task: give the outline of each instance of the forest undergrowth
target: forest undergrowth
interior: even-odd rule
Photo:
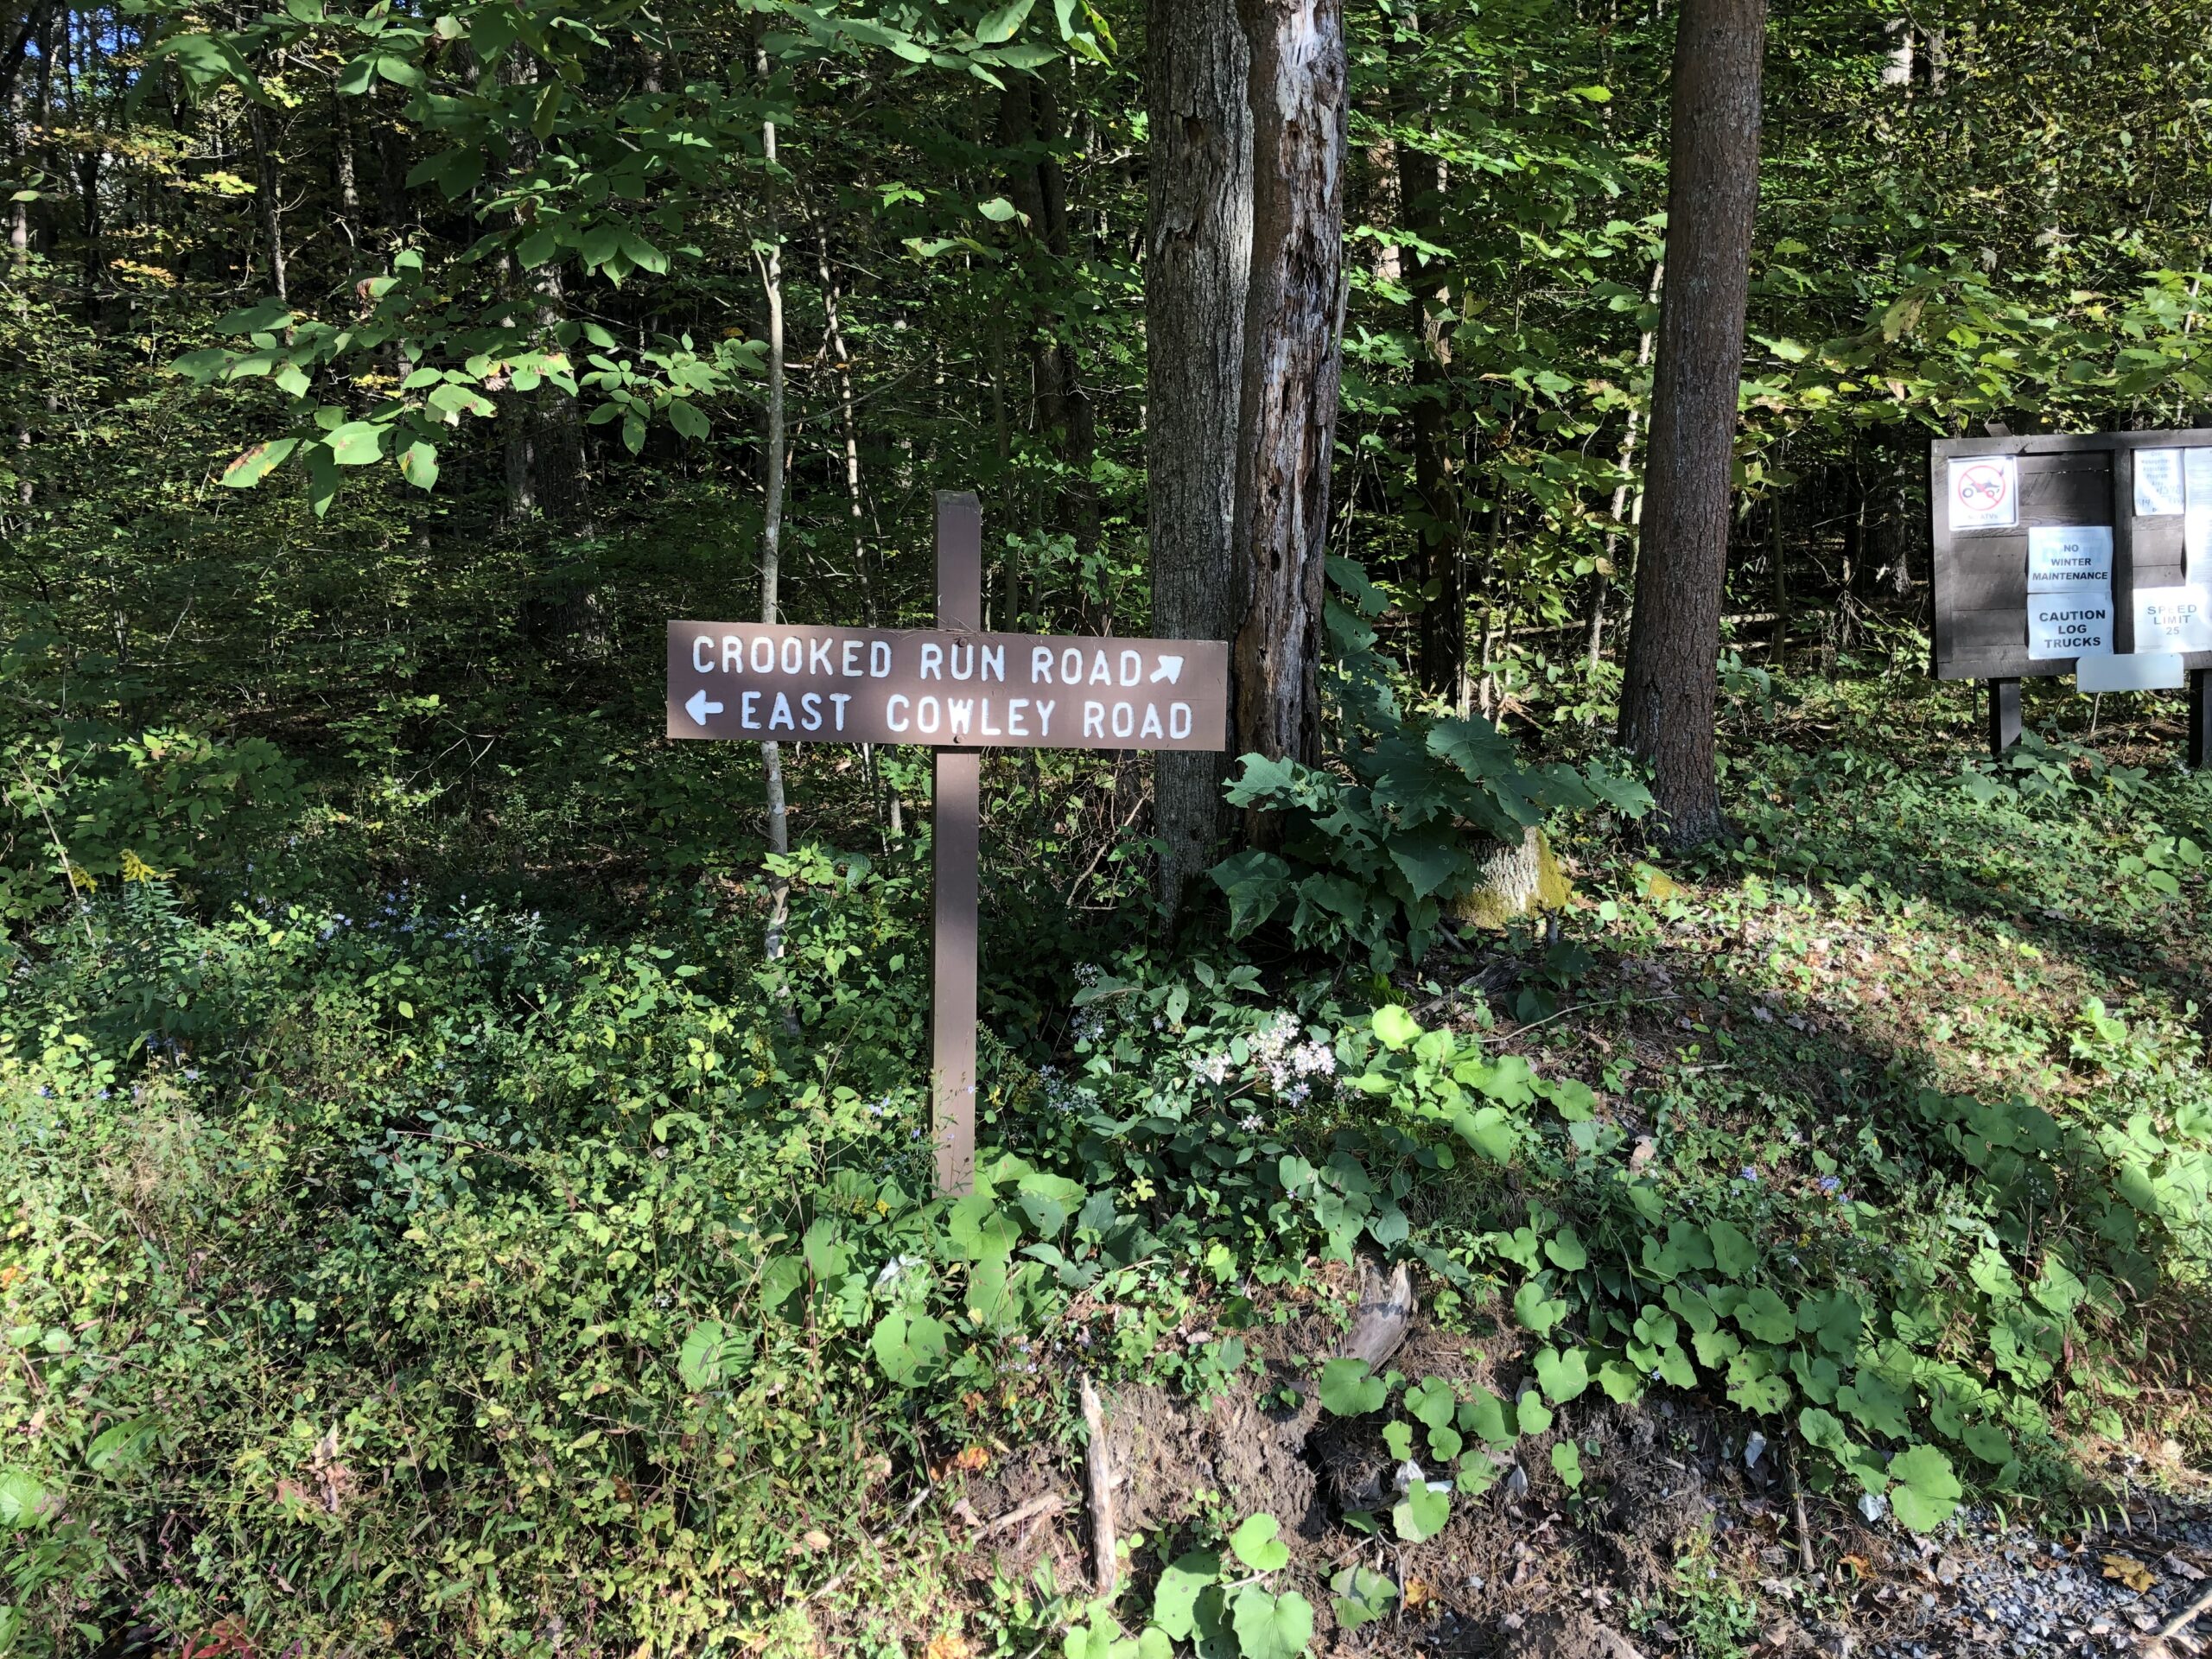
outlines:
[[[1631,820],[1602,810],[1554,824],[1574,897],[1555,915],[1501,931],[1446,925],[1417,966],[1349,950],[1332,976],[1268,926],[1162,945],[1132,898],[1048,930],[1019,849],[998,855],[987,919],[982,1173],[969,1198],[926,1198],[926,821],[887,845],[795,855],[789,958],[764,968],[757,881],[601,882],[455,867],[452,825],[402,803],[377,819],[245,760],[262,853],[200,841],[200,864],[120,863],[9,944],[0,1020],[5,1174],[0,1516],[12,1531],[0,1643],[19,1651],[609,1653],[719,1650],[981,1653],[1354,1650],[1363,1624],[1469,1616],[1442,1567],[1530,1503],[1592,1540],[1633,1530],[1626,1422],[1663,1408],[1770,1443],[1821,1503],[1862,1525],[1939,1531],[1974,1500],[2061,1527],[2142,1491],[2190,1492],[2212,1446],[2200,1391],[2212,1123],[2205,1065],[2212,950],[2202,927],[2212,785],[2176,766],[2171,721],[2087,727],[2089,703],[2034,687],[2031,740],[1999,765],[1979,750],[1965,695],[1847,659],[1832,677],[1732,672],[1726,796],[1738,838],[1694,859],[1656,859]],[[1049,1554],[996,1573],[972,1529],[1013,1470],[1080,1462],[1075,1374],[1167,1412],[1225,1402],[1332,1448],[1305,1514],[1275,1514],[1227,1467],[1125,1537],[1122,1592],[1109,1606]],[[1365,1261],[1408,1262],[1423,1306],[1419,1338],[1380,1374],[1332,1355]]]

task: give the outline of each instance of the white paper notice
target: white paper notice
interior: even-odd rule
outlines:
[[[2037,526],[2029,528],[2028,584],[2031,592],[2090,583],[2108,585],[2112,574],[2113,532],[2111,526]]]
[[[2069,590],[2058,590],[2031,594],[2028,605],[2028,653],[2031,658],[2044,660],[2111,653],[2113,639],[2113,607],[2108,588],[2100,585]]]
[[[2184,511],[2184,490],[2181,450],[2173,448],[2145,448],[2134,452],[2134,511],[2137,517],[2179,515]]]
[[[2212,593],[2201,585],[2136,589],[2133,596],[2135,610],[2134,650],[2138,652],[2212,652]]]
[[[2011,456],[1970,457],[1948,460],[1948,524],[1953,531],[1986,528],[2010,528],[2017,525],[2018,488],[2016,461]]]
[[[2184,451],[2185,490],[2187,504],[2184,534],[2189,579],[2200,583],[2212,577],[2212,448],[2195,448]]]

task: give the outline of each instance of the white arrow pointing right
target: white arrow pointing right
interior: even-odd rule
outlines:
[[[1185,659],[1180,655],[1161,655],[1149,678],[1149,683],[1157,683],[1163,679],[1173,684],[1179,683],[1180,671]]]
[[[703,688],[694,692],[683,707],[695,723],[703,728],[709,715],[722,713],[725,706],[721,702],[709,700]]]

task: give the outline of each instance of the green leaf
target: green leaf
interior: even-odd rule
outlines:
[[[1453,1128],[1470,1147],[1492,1162],[1503,1166],[1510,1163],[1518,1146],[1519,1135],[1518,1127],[1502,1108],[1488,1104],[1471,1113],[1461,1112],[1452,1119]]]
[[[1948,1457],[1936,1446],[1918,1444],[1891,1459],[1887,1472],[1895,1484],[1890,1495],[1898,1520],[1914,1531],[1927,1532],[1938,1525],[1955,1510],[1963,1491]]]
[[[326,440],[334,460],[340,466],[362,466],[372,464],[381,458],[382,440],[385,429],[375,423],[354,421],[344,423],[329,433]]]
[[[1402,1421],[1395,1421],[1384,1426],[1383,1435],[1385,1446],[1394,1461],[1402,1463],[1412,1456],[1413,1425]]]
[[[1236,1597],[1231,1613],[1231,1623],[1243,1659],[1298,1659],[1313,1639],[1313,1609],[1306,1599],[1294,1591],[1274,1595],[1255,1585],[1245,1587]]]
[[[1004,196],[998,196],[977,203],[977,211],[987,219],[995,223],[1003,223],[1021,216],[1014,204]]]
[[[1396,1004],[1388,1004],[1376,1010],[1371,1018],[1371,1026],[1377,1040],[1393,1051],[1405,1048],[1422,1034],[1421,1027],[1403,1007]]]
[[[1504,1447],[1516,1444],[1519,1430],[1510,1416],[1507,1402],[1492,1391],[1477,1385],[1458,1412],[1458,1427],[1464,1432],[1475,1433],[1492,1446]]]
[[[689,439],[700,440],[708,437],[710,428],[707,417],[688,401],[678,398],[671,400],[667,410],[672,425],[680,435]]]
[[[1438,1429],[1452,1421],[1457,1403],[1450,1386],[1440,1379],[1431,1376],[1406,1392],[1405,1408],[1427,1427]]]
[[[1288,1563],[1289,1550],[1279,1539],[1280,1524],[1273,1515],[1263,1512],[1249,1516],[1230,1536],[1230,1546],[1238,1559],[1255,1573],[1275,1572]]]
[[[1540,1435],[1549,1431],[1554,1421],[1554,1413],[1545,1405],[1539,1392],[1532,1390],[1522,1396],[1518,1403],[1516,1414],[1519,1433],[1523,1435]]]
[[[1757,1271],[1760,1253],[1744,1233],[1726,1220],[1712,1222],[1707,1230],[1712,1246],[1715,1271],[1732,1281],[1747,1279]]]
[[[1764,1343],[1786,1343],[1796,1334],[1796,1313],[1771,1289],[1761,1285],[1752,1289],[1733,1312],[1737,1322],[1755,1338]]]
[[[224,486],[233,488],[251,488],[287,459],[297,447],[299,439],[284,438],[252,446],[236,457],[226,469],[219,480]]]
[[[0,1525],[25,1529],[45,1526],[52,1515],[46,1492],[35,1477],[22,1470],[0,1468]]]
[[[1616,1403],[1629,1404],[1642,1396],[1645,1385],[1644,1374],[1623,1359],[1609,1359],[1601,1365],[1597,1375],[1597,1380],[1602,1390]]]
[[[1448,1491],[1436,1491],[1427,1480],[1414,1481],[1405,1497],[1392,1508],[1392,1522],[1402,1541],[1418,1543],[1440,1531],[1449,1518],[1450,1496]]]
[[[1176,1641],[1188,1640],[1192,1634],[1196,1603],[1200,1592],[1220,1578],[1220,1560],[1217,1552],[1201,1550],[1186,1553],[1164,1569],[1155,1590],[1153,1616],[1154,1624]]]
[[[1906,1414],[1909,1402],[1904,1395],[1879,1376],[1864,1368],[1854,1374],[1852,1383],[1838,1390],[1836,1404],[1872,1433],[1900,1440],[1910,1433]]]
[[[1561,1351],[1548,1346],[1539,1350],[1534,1357],[1534,1367],[1540,1387],[1553,1405],[1562,1404],[1583,1394],[1591,1381],[1585,1351],[1578,1347]]]
[[[1339,1628],[1348,1631],[1383,1618],[1398,1596],[1394,1580],[1360,1564],[1342,1569],[1331,1579],[1331,1588],[1336,1592],[1331,1601]]]
[[[1967,1426],[1960,1437],[1967,1450],[1979,1460],[2000,1468],[2013,1459],[2016,1454],[2013,1442],[2009,1433],[2001,1427],[1988,1423]]]
[[[1240,939],[1266,922],[1291,890],[1292,868],[1281,857],[1257,849],[1249,849],[1219,861],[1208,874],[1229,899],[1230,910],[1230,938]]]
[[[871,1335],[870,1350],[888,1378],[898,1387],[912,1387],[944,1356],[949,1332],[945,1325],[930,1315],[894,1308],[878,1321]]]
[[[1577,1271],[1588,1264],[1588,1251],[1572,1226],[1562,1226],[1555,1235],[1546,1242],[1543,1251],[1554,1265],[1565,1271]]]
[[[1530,1280],[1523,1283],[1514,1297],[1513,1307],[1516,1320],[1539,1337],[1543,1337],[1567,1318],[1570,1309],[1566,1300],[1548,1298],[1540,1280]]]
[[[695,1327],[686,1338],[679,1352],[677,1370],[686,1389],[695,1393],[702,1392],[721,1380],[721,1357],[726,1332],[722,1324],[709,1320]]]
[[[1555,1443],[1551,1449],[1550,1460],[1554,1470],[1570,1491],[1579,1490],[1583,1476],[1579,1448],[1573,1440],[1563,1440]]]
[[[1331,1360],[1324,1365],[1318,1390],[1323,1408],[1336,1416],[1358,1416],[1381,1409],[1388,1398],[1388,1388],[1382,1380],[1371,1376],[1365,1360],[1353,1357]]]
[[[426,442],[417,441],[411,443],[400,458],[400,471],[408,483],[426,491],[434,487],[439,474],[435,447]]]
[[[1009,0],[1009,3],[1000,6],[987,14],[976,26],[976,37],[978,42],[988,45],[1000,43],[1011,40],[1026,20],[1034,3],[1034,0]]]

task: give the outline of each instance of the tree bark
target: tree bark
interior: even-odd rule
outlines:
[[[1252,251],[1250,122],[1246,86],[1249,52],[1233,0],[1149,0],[1147,100],[1150,137],[1146,300],[1148,524],[1154,632],[1161,638],[1230,639],[1243,611],[1233,537],[1245,310]],[[1187,884],[1212,863],[1226,823],[1222,789],[1230,760],[1222,753],[1164,753],[1155,758],[1154,826],[1161,844],[1157,895],[1171,917],[1181,908]]]
[[[1233,644],[1233,706],[1239,751],[1318,762],[1323,587],[1334,427],[1338,408],[1348,68],[1339,0],[1239,0],[1249,55],[1253,220],[1251,269],[1246,299],[1234,543],[1246,605]],[[1252,816],[1246,834],[1264,845],[1273,832],[1266,815]]]
[[[1765,0],[1684,0],[1675,43],[1665,289],[1662,302],[1645,510],[1620,723],[1623,744],[1652,766],[1662,836],[1681,845],[1707,840],[1724,829],[1714,766],[1717,663],[1752,232],[1758,191]]]
[[[1617,485],[1611,501],[1611,525],[1605,534],[1601,567],[1596,575],[1586,654],[1586,671],[1594,675],[1600,660],[1606,605],[1615,577],[1616,562],[1631,493],[1631,470],[1637,441],[1641,407],[1631,400],[1616,463],[1623,476]],[[1639,372],[1649,365],[1655,337],[1652,329],[1641,330],[1635,365]],[[1662,292],[1665,269],[1663,258],[1655,263],[1647,297],[1647,305],[1657,302]]]
[[[1412,454],[1421,543],[1421,606],[1416,675],[1424,690],[1457,703],[1466,670],[1466,601],[1460,500],[1449,454],[1448,391],[1452,294],[1448,281],[1423,273],[1427,256],[1401,252],[1401,276],[1414,290],[1408,319],[1415,343],[1411,388]],[[1395,145],[1401,224],[1427,245],[1442,245],[1445,165],[1435,156],[1401,139]],[[1418,45],[1419,22],[1409,6],[1398,13],[1401,51]],[[1423,103],[1414,96],[1401,113],[1411,125],[1425,124]]]
[[[257,188],[272,293],[280,302],[289,303],[286,264],[282,235],[278,174],[264,116],[258,106],[250,111],[249,122],[257,168]]]
[[[786,435],[785,409],[785,357],[780,242],[772,207],[766,251],[759,257],[767,308],[767,374],[763,531],[760,569],[761,622],[772,626],[779,620],[781,530],[784,507]],[[762,742],[768,852],[779,856],[789,853],[786,804],[778,743]],[[771,876],[772,910],[765,942],[765,956],[772,963],[783,957],[789,887],[781,877]],[[771,170],[770,189],[778,162],[776,124],[763,120],[763,157]],[[756,72],[764,83],[768,79],[767,57],[764,49],[756,53]]]

